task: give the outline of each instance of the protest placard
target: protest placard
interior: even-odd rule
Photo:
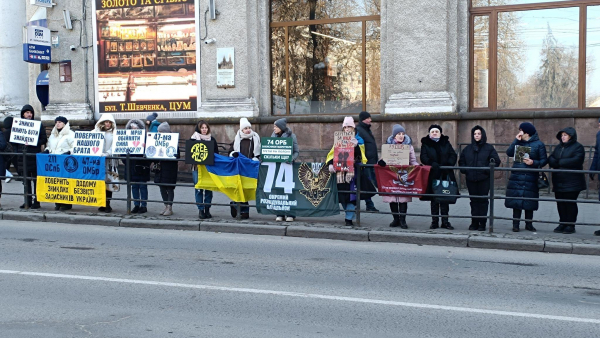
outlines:
[[[154,158],[175,159],[176,157],[179,138],[179,133],[148,133],[146,140],[146,151],[145,149],[146,158]]]
[[[117,131],[116,140],[113,140],[112,153],[115,155],[123,155],[127,154],[136,155],[143,155],[145,150],[145,144],[146,134],[145,130],[139,129],[118,129]]]
[[[14,118],[13,121],[9,142],[35,146],[37,145],[39,137],[39,133],[41,128],[41,121],[31,120],[18,118]]]
[[[354,133],[347,133],[339,131],[334,132],[334,157],[333,164],[336,171],[349,172],[354,172],[354,145],[352,141],[355,137]]]
[[[382,147],[382,157],[386,164],[391,165],[409,165],[410,145],[400,144],[383,144]]]
[[[187,140],[185,150],[185,164],[202,165],[214,165],[214,145],[213,141]]]
[[[293,139],[291,138],[265,137],[261,139],[261,158],[262,162],[291,162],[293,154]]]
[[[74,155],[101,156],[103,152],[104,147],[105,137],[104,133],[99,132],[83,131],[75,131],[74,136],[75,142],[75,146],[72,153]]]

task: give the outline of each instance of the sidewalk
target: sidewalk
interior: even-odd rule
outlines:
[[[225,232],[238,232],[234,229],[224,230],[226,226],[245,225],[250,228],[239,232],[266,234],[264,229],[279,229],[274,233],[291,236],[309,237],[332,238],[322,235],[325,230],[339,235],[333,238],[356,240],[387,241],[421,244],[445,245],[444,240],[455,239],[462,245],[463,239],[465,246],[481,246],[481,243],[475,244],[474,239],[485,241],[486,238],[501,240],[509,244],[514,240],[524,240],[536,245],[542,243],[540,251],[544,251],[547,242],[556,243],[561,252],[570,252],[566,247],[572,248],[575,244],[590,244],[597,248],[600,256],[600,236],[594,236],[593,232],[600,229],[599,205],[589,204],[579,204],[579,222],[599,224],[597,226],[576,226],[577,233],[571,235],[557,234],[551,232],[557,225],[536,223],[537,232],[525,231],[522,223],[520,233],[512,233],[512,221],[496,220],[493,234],[467,230],[471,219],[449,219],[456,230],[451,231],[444,229],[429,230],[431,217],[407,216],[408,230],[390,227],[391,215],[361,213],[361,227],[345,227],[342,212],[339,216],[316,218],[297,218],[295,222],[275,222],[275,216],[257,214],[254,208],[250,209],[250,220],[238,221],[230,217],[230,206],[215,206],[211,208],[212,219],[200,222],[198,218],[198,211],[196,205],[173,205],[174,216],[165,217],[158,215],[163,209],[163,203],[149,203],[148,208],[149,212],[142,215],[126,215],[126,201],[113,201],[111,205],[113,210],[110,214],[100,213],[93,207],[75,206],[67,213],[54,211],[54,204],[42,203],[42,209],[28,211],[34,219],[60,222],[61,214],[75,215],[71,219],[82,220],[86,224],[110,224],[115,221],[114,225],[161,228],[174,228],[198,230],[200,226]],[[22,196],[3,195],[1,200],[2,210],[7,218],[26,220],[26,214],[15,218],[13,211],[24,211],[18,207],[24,202]],[[558,215],[555,202],[540,202],[540,209],[534,213],[534,220],[558,221]],[[450,215],[470,216],[469,200],[461,197],[456,204],[450,206]],[[194,189],[190,187],[177,187],[175,191],[175,202],[194,202]],[[409,204],[408,213],[430,214],[430,203],[415,199]],[[495,205],[495,215],[503,217],[512,217],[512,210],[504,208],[504,200],[496,200]],[[13,181],[9,184],[3,183],[3,193],[22,193],[23,189],[21,182]],[[149,186],[150,200],[160,200],[159,187]],[[374,199],[376,207],[383,212],[389,212],[389,206],[381,201],[377,195]],[[213,203],[229,204],[229,201],[223,194],[215,193]],[[126,190],[124,186],[122,191],[114,194],[113,198],[126,198]],[[491,248],[512,249],[510,245],[486,245]],[[129,219],[121,224],[115,220]],[[525,250],[536,251],[535,246]],[[436,237],[440,240],[439,244],[435,242]],[[452,235],[439,237],[435,235]],[[466,241],[471,238],[470,244]]]

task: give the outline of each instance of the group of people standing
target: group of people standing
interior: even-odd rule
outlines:
[[[485,129],[479,125],[471,128],[471,143],[458,155],[440,125],[432,124],[428,129],[428,135],[421,138],[420,164],[431,166],[426,195],[433,195],[433,182],[441,180],[456,182],[454,170],[445,168],[459,165],[461,174],[465,175],[470,201],[472,221],[469,230],[485,231],[489,206],[490,177],[489,164],[500,165],[501,161],[496,149],[488,143]],[[337,171],[333,164],[334,148],[329,153],[326,160],[327,169],[334,174],[339,190],[338,197],[345,213],[346,225],[352,226],[356,208],[356,170],[362,170],[360,198],[365,201],[367,212],[378,212],[372,200],[378,189],[374,166],[360,168],[358,164],[387,165],[380,157],[376,140],[371,130],[372,120],[369,112],[360,112],[358,125],[352,117],[344,117],[341,130],[353,134],[355,172]],[[505,153],[512,158],[519,147],[527,147],[529,151],[523,160],[513,162],[513,169],[540,169],[549,164],[551,169],[583,170],[585,155],[584,147],[578,142],[576,130],[571,127],[560,130],[556,136],[559,143],[549,157],[533,123],[520,123],[518,134]],[[150,161],[139,155],[132,155],[127,170],[131,184],[134,206],[131,212],[135,214],[147,213],[148,188],[147,183],[154,172],[154,183],[158,184],[165,208],[159,215],[168,216],[173,214],[174,191],[178,173],[178,161]],[[538,208],[540,174],[536,171],[516,170],[511,172],[506,191],[505,207],[513,210],[513,231],[520,231],[521,217],[524,211],[526,230],[533,231],[533,214]],[[4,119],[4,133],[0,132],[0,152],[70,154],[75,145],[74,133],[65,117],[58,116],[48,139],[42,126],[37,145],[25,145],[9,142],[12,118]],[[552,176],[553,191],[556,197],[560,223],[553,232],[569,234],[574,233],[578,215],[577,198],[586,187],[585,174],[554,172]],[[254,161],[260,161],[261,151],[260,137],[246,118],[241,118],[239,128],[228,152],[229,156],[236,157],[240,154]],[[388,203],[393,219],[389,227],[409,228],[406,219],[412,196],[383,196],[383,202]],[[430,228],[454,229],[449,220],[450,203],[439,201],[435,196],[420,196],[421,200],[430,201],[432,222]],[[0,173],[14,164],[19,175],[36,178],[37,172],[35,156],[28,156],[25,162],[22,156],[7,155],[0,157]],[[96,124],[94,131],[105,133],[103,156],[112,156],[112,143],[116,139],[117,125],[112,114],[103,114]],[[395,124],[386,140],[386,144],[403,144],[410,146],[409,165],[419,165],[411,138],[403,126]],[[169,123],[157,121],[158,113],[147,116],[145,123],[135,118],[127,122],[125,129],[146,129],[150,132],[171,133]],[[293,139],[292,163],[299,157],[299,148],[296,136],[288,126],[286,118],[275,120],[271,137],[284,137]],[[196,189],[195,197],[200,219],[212,218],[210,211],[213,195],[213,191]],[[212,141],[215,154],[220,151],[207,121],[199,121],[190,139]],[[35,180],[26,180],[27,203],[33,210],[41,207],[35,197]],[[107,183],[106,206],[98,209],[102,212],[112,212],[110,200],[120,186]],[[596,149],[590,170],[600,170],[600,130],[597,135]],[[118,159],[106,160],[106,175],[117,175]],[[21,111],[21,118],[34,120],[34,108],[26,104]],[[249,203],[241,203],[240,214],[242,219],[249,219]],[[276,216],[276,221],[294,222],[294,216],[284,214]],[[56,204],[55,210],[69,210],[72,206],[68,204]],[[198,182],[198,170],[193,168],[194,183]],[[238,209],[232,206],[231,215],[236,218]],[[179,149],[174,157],[180,158]]]

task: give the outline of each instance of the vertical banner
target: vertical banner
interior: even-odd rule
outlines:
[[[196,66],[197,62],[196,53],[197,47],[195,5],[195,0],[118,0],[94,0],[96,29],[94,35],[96,41],[97,91],[98,113],[124,112],[196,111],[198,94]]]
[[[263,137],[261,140],[261,160],[264,162],[291,162],[293,155],[293,138]]]
[[[235,88],[235,65],[234,48],[217,48],[217,88]]]
[[[43,202],[71,204],[102,207],[106,205],[105,168],[105,157],[38,154],[36,155],[37,165],[37,184],[36,192],[38,201]]]
[[[117,136],[116,140],[113,140],[112,151],[113,155],[124,155],[128,154],[133,155],[143,155],[145,150],[145,146],[146,134],[145,130],[139,129],[117,129]]]
[[[263,162],[260,167],[258,185],[256,192],[256,205],[259,213],[264,214],[309,217],[317,217],[330,216],[339,214],[337,187],[335,176],[330,173],[325,165],[321,163],[296,163],[292,164],[282,163]]]
[[[354,172],[354,146],[352,142],[351,142],[355,137],[354,133],[347,133],[339,131],[334,132],[334,157],[333,164],[336,170],[336,171],[349,172]]]
[[[29,145],[37,145],[39,137],[39,133],[41,128],[41,121],[31,120],[19,118],[14,118],[13,121],[9,142],[22,144]]]
[[[382,167],[376,164],[375,170],[379,193],[383,196],[394,196],[392,195],[387,195],[384,193],[395,193],[418,194],[422,194],[426,193],[429,175],[431,168],[430,166],[388,166]]]
[[[389,165],[409,165],[410,149],[411,145],[399,144],[383,144],[382,147],[382,157],[385,162]]]
[[[146,141],[146,151],[145,149],[146,158],[152,158],[175,159],[176,157],[179,138],[179,133],[148,133]]]
[[[104,148],[105,137],[104,133],[99,132],[83,131],[75,131],[74,136],[75,142],[75,146],[72,153],[74,155],[78,155],[101,156]]]

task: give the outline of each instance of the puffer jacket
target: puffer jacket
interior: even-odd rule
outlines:
[[[497,167],[501,164],[499,156],[497,152],[493,146],[487,143],[487,136],[485,131],[482,127],[477,125],[471,129],[471,144],[464,148],[459,159],[459,167],[488,167],[493,160]],[[487,170],[460,169],[461,173],[466,174],[466,181],[477,182],[489,179],[490,172]],[[477,143],[474,138],[474,134],[476,130],[480,130],[482,134],[482,139]]]
[[[456,178],[452,169],[440,169],[439,166],[452,166],[456,165],[457,159],[457,155],[450,142],[448,136],[442,134],[438,142],[433,141],[429,136],[425,136],[421,140],[422,147],[421,148],[420,159],[422,164],[432,166],[429,177],[426,194],[433,194],[433,181],[448,178],[452,181],[456,182]],[[424,196],[419,199],[427,201],[433,198],[429,196]]]
[[[550,167],[554,169],[583,170],[583,165],[585,158],[585,152],[584,148],[577,140],[577,134],[575,129],[571,127],[567,127],[558,132],[557,138],[560,142],[548,159]],[[586,189],[585,174],[561,173],[554,172],[552,175],[552,190],[555,192],[578,192]],[[561,137],[563,132],[568,134],[571,138],[567,143],[563,143]]]
[[[364,141],[364,145],[365,153],[367,160],[367,164],[376,164],[378,160],[378,149],[377,145],[376,140],[371,130],[371,125],[366,124],[361,121],[356,127],[357,134],[361,136]]]
[[[539,172],[513,171],[510,176],[506,192],[507,197],[539,198],[539,191],[538,184]],[[529,166],[524,163],[515,162],[512,167],[515,168],[542,168],[547,165],[548,161],[545,145],[541,142],[537,133],[527,141],[515,139],[506,151],[507,155],[511,157],[515,156],[515,148],[517,145],[522,146],[531,147],[530,159],[533,159],[533,165]],[[505,207],[510,209],[533,210],[538,210],[539,206],[538,201],[515,199],[505,199]]]
[[[22,155],[17,155],[17,170],[21,176],[24,168],[23,163],[23,158],[22,154],[24,150],[27,153],[32,154],[36,154],[42,152],[42,146],[46,145],[48,138],[44,127],[41,124],[39,134],[38,143],[35,145],[31,145],[27,146],[23,144],[17,143],[11,143],[14,152]],[[35,177],[37,170],[37,164],[35,156],[27,156],[27,168],[25,168],[28,173],[33,173]],[[34,115],[33,114],[32,120],[36,119],[35,118],[35,113],[32,106],[26,104],[21,111],[21,118],[24,118],[24,111],[32,111]]]
[[[58,154],[58,155],[72,152],[75,145],[75,141],[74,137],[75,133],[71,130],[69,122],[67,123],[60,132],[56,127],[54,127],[48,140],[47,148],[51,154]]]

